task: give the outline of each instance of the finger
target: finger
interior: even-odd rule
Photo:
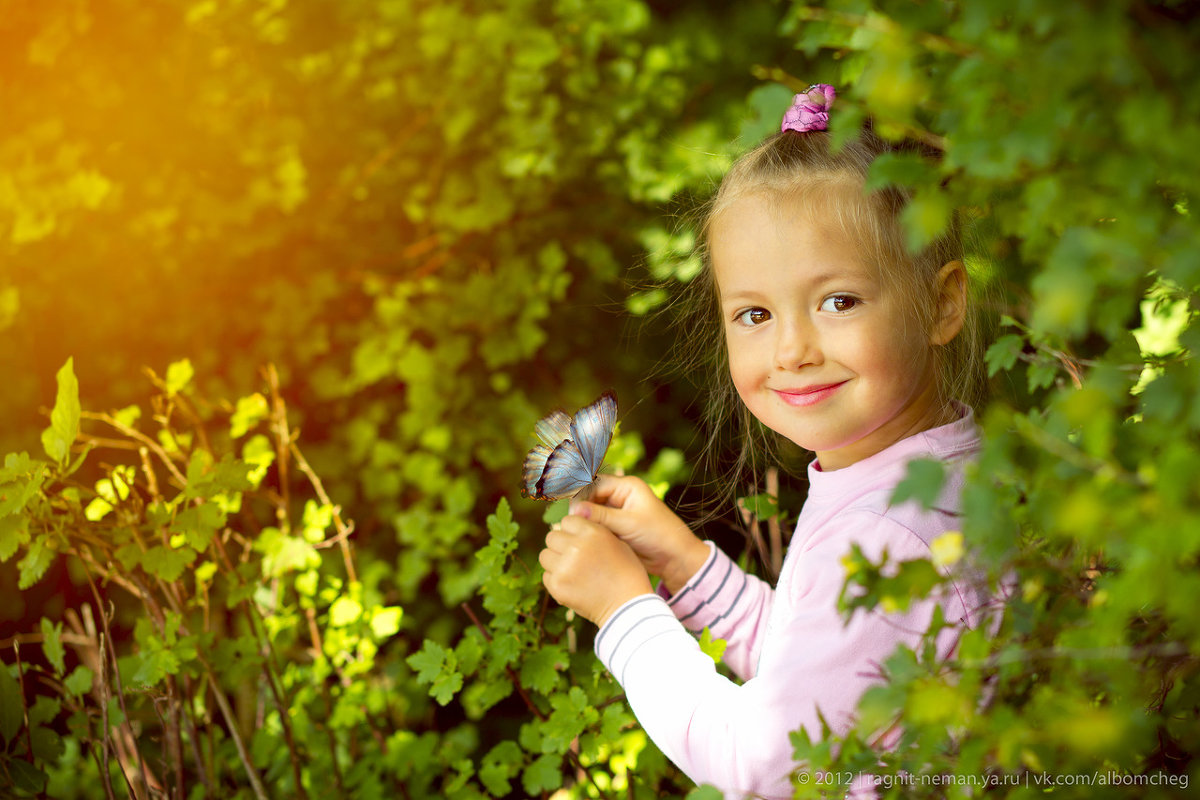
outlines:
[[[574,518],[578,520],[590,522],[606,529],[619,536],[632,534],[639,526],[631,513],[618,508],[587,502],[581,502],[572,510],[572,514],[563,520]]]
[[[596,482],[590,499],[593,503],[610,507],[622,507],[637,489],[637,485],[642,481],[635,476],[616,476],[604,474],[600,476]]]
[[[563,518],[561,522],[561,531],[565,536],[576,537],[582,537],[599,534],[612,535],[612,533],[603,523],[591,518],[580,515],[572,514]],[[561,543],[566,544],[565,539]]]
[[[548,532],[545,538],[545,549],[557,553],[562,553],[567,546],[571,538],[571,533],[558,526]]]

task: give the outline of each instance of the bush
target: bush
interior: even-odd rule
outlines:
[[[1198,43],[1195,9],[1173,1],[1064,4],[847,2],[746,5],[719,15],[633,2],[523,2],[484,12],[469,3],[198,3],[188,10],[109,0],[20,7],[0,20],[4,136],[0,141],[0,317],[6,459],[0,477],[0,575],[21,626],[0,648],[0,792],[74,797],[155,782],[177,795],[256,796],[301,794],[333,787],[346,796],[526,796],[569,787],[574,796],[680,796],[690,787],[647,741],[588,649],[589,632],[542,596],[533,555],[545,525],[532,503],[509,503],[531,423],[553,403],[580,404],[611,383],[625,397],[655,396],[625,415],[613,460],[669,484],[689,427],[690,390],[641,383],[662,350],[655,329],[636,348],[622,347],[621,308],[644,314],[664,295],[624,289],[622,277],[686,280],[694,268],[688,235],[663,217],[695,202],[738,149],[766,133],[791,93],[816,80],[837,84],[840,130],[871,114],[883,136],[916,138],[945,153],[939,164],[897,158],[877,164],[874,181],[911,186],[910,239],[927,241],[962,207],[980,244],[969,268],[1001,326],[988,356],[994,398],[981,413],[987,445],[967,491],[962,543],[1011,594],[999,633],[970,632],[950,664],[902,651],[884,666],[888,682],[863,698],[860,726],[842,741],[796,739],[798,794],[840,794],[843,778],[870,771],[892,795],[1019,793],[1169,795],[1191,779],[1197,740],[1197,515],[1196,221],[1200,101],[1189,80]],[[878,603],[932,589],[928,565],[861,564],[853,577]],[[37,459],[41,383],[71,354]],[[883,756],[868,747],[878,727],[903,722],[901,746]],[[146,404],[139,367],[170,363]],[[89,407],[124,410],[84,415],[73,383],[77,366]],[[938,475],[914,473],[911,491],[928,495]],[[256,376],[267,362],[279,363],[278,381]]]

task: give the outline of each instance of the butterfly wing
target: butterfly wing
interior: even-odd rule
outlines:
[[[617,399],[614,392],[607,391],[591,404],[577,412],[570,426],[571,439],[576,443],[584,468],[589,474],[588,482],[593,481],[601,466],[610,443],[617,418]]]
[[[570,428],[572,421],[571,417],[561,410],[556,409],[537,422],[535,426],[535,433],[538,439],[551,450],[571,437]]]
[[[529,451],[523,465],[522,494],[535,499],[555,500],[574,495],[594,482],[610,443],[616,422],[617,404],[615,393],[609,391],[571,417],[561,410],[554,411],[539,420],[535,427],[535,433],[540,442]]]
[[[527,497],[537,498],[537,485],[543,474],[548,460],[553,451],[553,447],[539,444],[533,447],[528,453],[523,465],[522,494]]]
[[[588,470],[578,447],[569,439],[559,444],[548,456],[540,479],[536,482],[534,498],[539,499],[555,500],[574,495],[581,489],[591,484],[595,475]]]

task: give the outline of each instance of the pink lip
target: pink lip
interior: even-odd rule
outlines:
[[[845,381],[834,383],[817,385],[795,390],[774,390],[779,397],[786,403],[792,406],[805,407],[814,405],[821,402],[834,394],[836,390],[846,383]]]

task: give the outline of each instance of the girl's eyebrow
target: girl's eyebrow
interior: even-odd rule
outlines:
[[[842,281],[847,282],[858,282],[871,280],[871,276],[867,271],[853,268],[822,272],[804,281],[807,287],[819,287],[829,283]],[[718,284],[720,299],[722,303],[735,300],[753,299],[770,295],[771,291],[767,289],[753,288],[738,288],[728,292],[721,291]]]

